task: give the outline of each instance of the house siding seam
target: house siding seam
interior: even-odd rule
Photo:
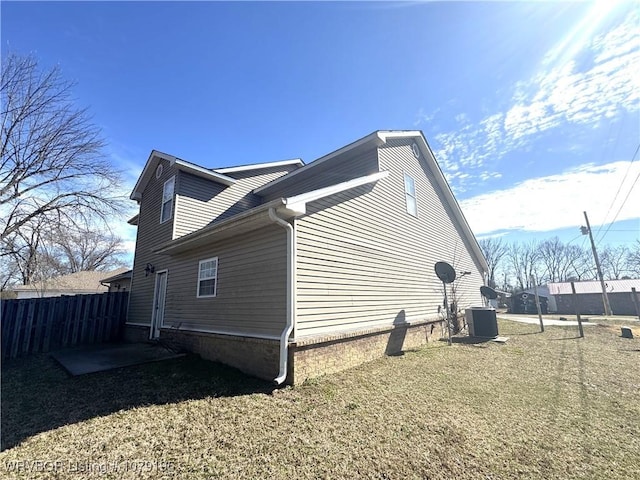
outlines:
[[[336,157],[305,171],[301,171],[289,179],[283,179],[271,192],[271,188],[264,196],[265,202],[284,197],[289,197],[337,184],[375,173],[379,171],[378,159],[376,149],[372,149],[347,160],[342,156]]]
[[[170,220],[160,224],[160,215],[164,182],[176,174],[177,180],[176,189],[178,185],[177,169],[164,159],[159,162],[163,165],[163,175],[158,179],[153,175],[142,194],[138,224],[130,297],[129,301],[128,322],[151,325],[152,301],[154,295],[155,275],[144,276],[147,263],[154,265],[156,271],[167,269],[167,257],[152,253],[152,249],[157,245],[172,240],[173,226],[176,216],[176,201],[172,202],[174,210]]]
[[[251,191],[296,169],[294,165],[285,165],[277,167],[239,172],[227,174],[237,180],[235,184],[228,187],[185,172],[180,172],[180,184],[177,193],[179,204],[176,215],[175,239],[193,232],[206,226],[223,220],[260,205],[263,199]]]
[[[448,261],[459,271],[471,271],[470,275],[462,277],[457,284],[459,308],[483,304],[478,290],[482,283],[482,272],[461,232],[449,207],[443,204],[443,197],[426,162],[415,158],[411,149],[412,139],[391,140],[378,150],[380,170],[390,171],[390,175],[371,188],[359,188],[310,203],[306,215],[297,219],[297,306],[296,337],[323,335],[332,332],[439,319],[438,307],[443,303],[442,285],[433,272],[436,261]],[[415,178],[418,212],[417,218],[407,213],[404,188],[404,172]]]

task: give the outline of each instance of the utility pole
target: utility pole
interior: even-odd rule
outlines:
[[[604,308],[606,316],[611,316],[612,313],[601,268],[595,245],[592,234],[588,217],[586,211],[583,211],[587,227],[582,226],[580,228],[583,235],[589,235],[590,240],[593,254],[597,270],[598,277],[600,281],[602,291],[603,301]]]

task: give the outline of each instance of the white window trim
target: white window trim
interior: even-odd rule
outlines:
[[[215,298],[217,295],[218,277],[218,273],[219,263],[217,255],[216,257],[207,258],[199,261],[198,268],[197,289],[196,294],[197,298]],[[214,259],[216,263],[216,267],[215,276],[211,277],[204,278],[200,278],[201,265],[204,263],[214,261]],[[213,294],[205,295],[200,295],[200,281],[211,280],[215,280],[214,286],[214,290]]]
[[[160,223],[165,223],[173,218],[173,213],[175,198],[175,175],[170,178],[164,182],[163,187],[161,202]],[[163,220],[163,216],[165,207],[165,199],[164,201],[166,187],[169,182],[173,182],[173,189],[171,203],[171,210],[168,217]]]
[[[407,173],[403,171],[403,184],[405,195],[406,210],[408,214],[417,218],[418,216],[417,188],[415,178]],[[407,188],[407,180],[406,182],[407,177],[411,179],[413,183],[414,189],[414,193],[412,196],[409,192]],[[415,214],[410,211],[409,206],[409,198],[412,198],[415,205]]]

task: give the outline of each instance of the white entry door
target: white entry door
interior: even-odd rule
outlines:
[[[167,282],[167,271],[164,271],[156,273],[152,320],[150,336],[151,339],[159,338],[160,329],[163,325],[164,314]]]

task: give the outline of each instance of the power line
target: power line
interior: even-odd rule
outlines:
[[[606,219],[610,212],[617,198],[628,175],[632,165],[637,155],[640,150],[640,143],[639,143],[633,155],[623,178],[622,179],[614,197],[610,204],[601,224],[596,233],[596,237],[598,237],[598,243],[601,242],[604,237],[609,230],[608,228],[605,233],[599,238],[599,234],[606,221]],[[612,225],[610,223],[609,227]]]
[[[600,239],[598,243],[599,244],[604,238],[609,231],[611,227],[616,220],[618,216],[625,204],[633,190],[635,185],[640,178],[640,171],[632,184],[630,189],[617,212],[609,226]],[[639,147],[640,149],[640,144]]]

